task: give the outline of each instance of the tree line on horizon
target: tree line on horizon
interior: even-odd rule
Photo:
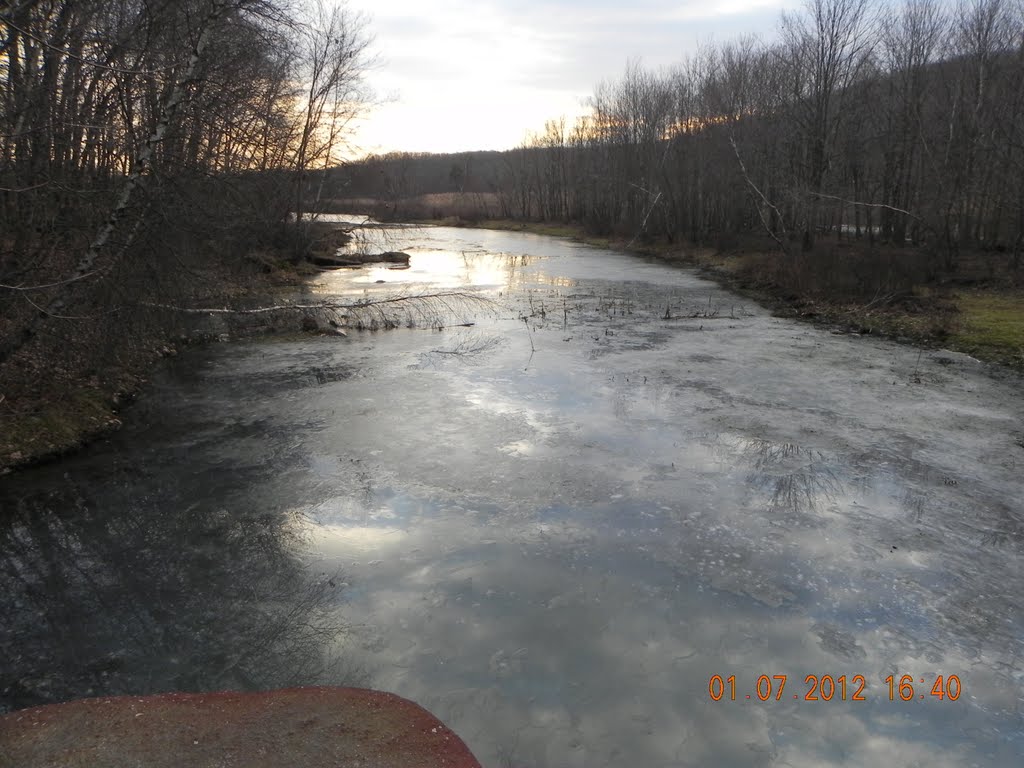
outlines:
[[[576,222],[597,233],[711,245],[745,233],[771,238],[772,246],[797,260],[829,238],[928,247],[938,268],[954,268],[964,250],[990,249],[1007,254],[1015,271],[1020,270],[1024,230],[1024,4],[998,0],[962,0],[952,7],[933,0],[909,0],[892,8],[866,0],[808,0],[800,11],[782,14],[777,37],[768,43],[752,36],[704,46],[672,68],[654,70],[631,61],[619,79],[598,84],[590,101],[590,114],[574,123],[555,119],[517,148],[503,153],[463,153],[449,162],[401,153],[360,163],[363,175],[348,168],[343,177],[372,183],[397,199],[404,192],[441,188],[492,192],[503,216],[519,219]]]

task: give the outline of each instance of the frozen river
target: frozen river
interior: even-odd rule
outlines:
[[[391,691],[423,704],[460,734],[485,766],[1015,766],[1024,753],[1024,385],[954,352],[928,351],[782,320],[684,269],[546,237],[484,230],[407,228],[391,232],[386,246],[412,254],[410,270],[367,268],[326,273],[311,290],[318,297],[366,298],[461,290],[490,303],[450,297],[444,306],[388,309],[396,330],[215,345],[183,354],[163,368],[112,438],[71,459],[0,480],[0,694],[7,709],[83,695],[348,682]]]

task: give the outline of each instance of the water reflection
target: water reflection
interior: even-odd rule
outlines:
[[[71,671],[76,652],[60,643],[79,602],[100,607],[103,583],[118,605],[145,606],[143,622],[118,606],[111,623],[86,615],[81,645],[100,660],[128,626],[142,649],[120,654],[165,684],[195,682],[178,662],[180,647],[200,679],[248,685],[230,664],[233,632],[252,661],[243,671],[253,682],[267,670],[316,667],[319,628],[335,614],[319,602],[325,572],[345,571],[346,660],[367,667],[369,683],[422,702],[461,734],[486,766],[697,765],[701,766],[1016,765],[1023,750],[1020,588],[1020,469],[990,446],[1024,418],[1019,388],[945,367],[942,382],[897,387],[890,372],[905,350],[868,339],[837,337],[741,307],[689,273],[567,243],[506,233],[431,230],[399,233],[410,249],[449,254],[452,280],[465,275],[484,249],[517,273],[515,290],[495,276],[505,312],[473,316],[476,326],[234,346],[218,345],[205,368],[177,357],[172,380],[137,405],[119,438],[125,457],[144,453],[147,472],[114,477],[86,461],[63,464],[87,502],[81,510],[55,499],[42,532],[30,536],[27,516],[12,524],[6,573],[33,561],[33,584],[45,583],[48,540],[66,541],[57,560],[76,565],[47,599],[16,583],[10,603],[25,643],[5,634],[6,680],[37,679],[45,670],[27,654],[35,643]],[[889,675],[962,675],[966,693],[957,701],[889,701],[884,680]],[[804,700],[808,674],[867,678],[867,702]],[[759,675],[786,674],[798,697],[758,702],[754,686]],[[712,674],[737,677],[737,701],[711,701],[707,684]],[[355,283],[362,272],[325,276],[338,292],[394,289]],[[69,688],[130,686],[93,675]],[[57,490],[68,482],[43,473],[27,483]],[[282,629],[274,646],[253,616]],[[50,627],[31,623],[45,608],[60,619]],[[222,602],[233,629],[209,618]],[[130,552],[131,573],[116,569],[121,551]],[[506,254],[529,251],[539,257],[511,263]],[[967,398],[973,420],[955,417]]]
[[[780,443],[763,439],[733,438],[724,437],[721,443],[737,453],[741,461],[751,467],[746,480],[752,488],[762,491],[767,495],[768,508],[772,511],[804,513],[816,511],[820,505],[833,503],[845,490],[834,468],[836,461],[817,450],[785,442]]]
[[[637,260],[631,264],[616,258],[609,259],[607,252],[571,241],[519,233],[458,228],[401,226],[389,227],[371,228],[364,233],[364,240],[347,247],[367,253],[395,250],[407,252],[411,257],[409,269],[396,270],[382,264],[356,270],[344,269],[324,272],[315,290],[332,295],[370,295],[407,288],[480,290],[504,294],[526,286],[547,286],[558,289],[574,289],[581,281],[593,278],[595,262],[601,262],[600,272],[605,280],[638,281],[648,272],[657,272],[656,266]]]
[[[686,564],[692,548],[711,544],[675,538],[670,516],[636,504],[628,531],[610,504],[605,516],[560,507],[538,518],[488,520],[465,509],[391,495],[377,497],[373,504],[394,510],[369,549],[345,525],[318,529],[325,558],[346,561],[372,557],[365,570],[372,587],[360,593],[353,608],[366,630],[361,642],[376,682],[446,714],[487,765],[618,765],[628,758],[644,765],[744,766],[757,765],[911,765],[920,760],[945,768],[969,764],[974,754],[965,736],[978,729],[989,739],[994,721],[1010,726],[1013,715],[977,712],[967,702],[889,702],[883,677],[891,673],[948,674],[971,669],[970,661],[950,647],[935,648],[886,624],[878,632],[851,631],[843,620],[823,620],[696,581]],[[867,701],[806,701],[806,674],[867,677]],[[781,701],[748,701],[759,675],[788,675],[787,694]],[[712,674],[737,676],[738,700],[711,701],[706,689]],[[739,571],[750,565],[751,545],[736,542],[713,549],[725,574],[736,554]],[[990,702],[1006,699],[1003,685],[971,674],[973,697]],[[1004,765],[1019,745],[992,738],[987,764]],[[843,593],[822,589],[820,597],[836,599]],[[788,557],[778,567],[793,566]]]
[[[507,344],[507,340],[500,335],[471,331],[459,333],[452,338],[445,339],[443,346],[436,347],[420,355],[420,366],[438,367],[451,362],[464,365],[472,365],[481,363],[489,355]]]
[[[304,529],[296,515],[265,509],[230,509],[213,507],[207,501],[166,492],[136,496],[125,483],[97,498],[74,481],[64,480],[44,493],[7,488],[0,506],[5,510],[0,525],[0,659],[0,707],[6,710],[90,695],[231,689],[259,689],[318,681],[346,671],[325,653],[344,631],[335,610],[342,588],[339,574],[307,571],[302,559]]]

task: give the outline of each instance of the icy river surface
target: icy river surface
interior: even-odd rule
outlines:
[[[399,228],[386,245],[413,255],[408,271],[373,267],[324,273],[306,298],[370,299],[427,292],[463,292],[430,306],[394,304],[362,313],[363,324],[398,318],[398,329],[210,345],[168,360],[111,438],[70,459],[0,479],[0,710],[89,695],[346,683],[392,691],[424,705],[459,733],[485,766],[797,766],[1018,766],[1024,753],[1024,387],[1019,379],[950,352],[929,351],[784,320],[682,268],[546,237],[484,230]]]

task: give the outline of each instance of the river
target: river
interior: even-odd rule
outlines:
[[[424,705],[459,733],[485,766],[1011,766],[1024,755],[1024,501],[1024,386],[1019,378],[948,351],[929,351],[781,319],[683,268],[531,234],[443,228],[393,228],[386,245],[412,253],[411,269],[364,268],[327,273],[308,290],[314,297],[375,298],[424,292],[462,292],[439,304],[388,307],[394,331],[351,330],[348,337],[294,336],[192,348],[162,366],[115,434],[72,457],[0,479],[0,703],[5,710],[87,695],[349,683],[392,691]]]

